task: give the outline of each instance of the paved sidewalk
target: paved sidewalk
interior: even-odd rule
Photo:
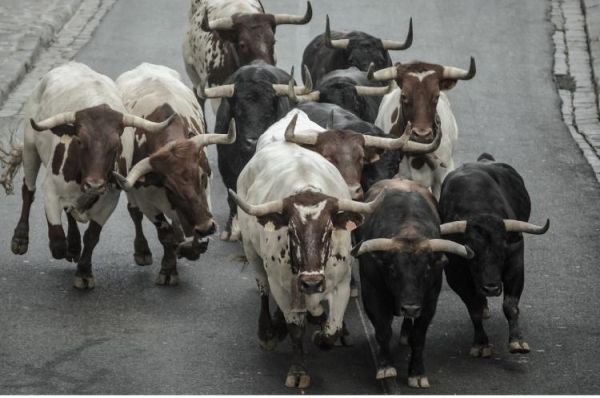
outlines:
[[[31,67],[41,50],[47,47],[54,39],[56,34],[73,15],[80,6],[83,0],[1,0],[0,6],[0,106],[8,94],[19,82]]]
[[[598,181],[600,182],[600,114],[598,105],[600,81],[600,0],[552,0],[551,19],[555,29],[553,36],[555,51],[554,73],[562,103],[562,110],[563,118],[571,134],[595,172]]]

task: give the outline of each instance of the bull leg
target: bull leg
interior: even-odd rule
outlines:
[[[413,326],[413,319],[406,317],[403,320],[401,327],[400,338],[400,344],[403,345],[409,345],[409,337],[411,333]]]
[[[346,338],[347,332],[343,322],[345,313],[350,297],[350,273],[351,269],[349,267],[349,271],[345,278],[341,281],[327,298],[329,309],[327,320],[322,330],[316,330],[312,337],[314,343],[321,349],[330,349],[340,337]]]
[[[81,252],[81,237],[77,222],[74,218],[70,213],[66,213],[68,223],[67,246],[66,257],[67,261],[74,262],[78,262],[80,258]]]
[[[92,262],[91,262],[93,251],[99,240],[100,234],[103,226],[93,220],[90,219],[89,226],[84,234],[83,241],[84,245],[82,253],[78,263],[74,281],[74,287],[80,290],[85,290],[95,288],[95,280],[92,271]]]
[[[156,227],[159,240],[163,247],[164,251],[161,263],[161,269],[155,283],[159,285],[177,285],[179,281],[177,269],[176,251],[178,243],[173,227],[171,225],[166,219],[163,214],[160,214],[155,217],[154,223]]]
[[[509,325],[509,353],[516,353],[525,354],[530,352],[530,348],[527,342],[523,338],[522,332],[518,320],[520,311],[519,308],[519,302],[524,286],[524,266],[523,262],[524,250],[524,246],[521,242],[521,247],[513,254],[506,267],[506,271],[503,277],[504,292],[503,311]]]
[[[53,257],[56,259],[62,259],[66,258],[67,250],[67,243],[61,220],[62,209],[60,205],[58,196],[53,190],[52,185],[47,178],[44,185],[45,196],[44,194],[45,203],[44,204],[48,227],[49,247]]]
[[[230,197],[228,197],[228,203],[230,210],[228,219],[222,232],[220,236],[220,240],[230,241],[234,241],[239,239],[239,228],[237,225],[237,205],[234,200]]]
[[[303,346],[303,339],[305,330],[304,323],[300,324],[288,323],[287,325],[292,344],[293,354],[292,362],[287,375],[285,383],[286,387],[304,389],[310,386],[311,379],[306,370]]]
[[[411,353],[408,371],[408,386],[412,388],[429,388],[430,386],[425,370],[423,358],[423,354],[427,330],[435,312],[437,297],[423,309],[422,315],[415,319],[409,337],[409,344],[411,348]]]
[[[375,337],[379,347],[376,380],[382,380],[388,378],[396,379],[397,375],[397,371],[395,367],[390,347],[390,343],[392,335],[393,308],[380,296],[380,292],[361,274],[361,281],[362,287],[361,292],[366,313],[375,330]]]
[[[144,235],[142,224],[143,214],[139,208],[134,206],[130,203],[128,203],[127,208],[135,227],[134,250],[134,260],[138,266],[152,265],[152,254],[145,236]]]
[[[466,306],[473,324],[474,330],[474,338],[470,353],[472,357],[490,358],[493,352],[493,348],[483,327],[484,312],[487,305],[487,300],[484,296],[477,294],[474,283],[470,275],[465,273],[469,271],[464,264],[449,264],[445,269],[448,284],[459,296]],[[464,267],[460,271],[455,268]]]
[[[11,249],[14,254],[21,255],[26,253],[28,249],[29,235],[29,218],[31,206],[34,200],[35,189],[31,190],[28,188],[24,178],[22,189],[22,206],[20,218],[14,232],[11,244]]]

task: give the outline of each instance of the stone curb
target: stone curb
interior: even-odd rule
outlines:
[[[2,64],[2,79],[0,79],[0,105],[2,105],[8,95],[18,84],[30,69],[42,50],[50,45],[54,39],[56,34],[71,18],[80,6],[83,0],[64,0],[62,4],[51,10],[37,26],[32,27],[20,37],[18,47],[13,56]]]
[[[600,72],[600,68],[594,73],[588,29],[589,25],[586,20],[584,0],[552,0],[552,7],[550,17],[555,29],[553,39],[555,48],[554,61],[554,74],[562,104],[561,108],[563,119],[575,141],[592,167],[598,181],[600,182],[600,122],[595,78]],[[599,17],[596,22],[600,22],[600,12]]]

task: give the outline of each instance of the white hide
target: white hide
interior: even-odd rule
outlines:
[[[203,114],[192,90],[183,83],[178,72],[165,66],[147,63],[143,63],[132,70],[125,72],[117,78],[116,82],[120,93],[128,112],[141,117],[147,116],[157,108],[166,103],[185,121],[194,135],[204,134],[204,119]],[[157,187],[140,187],[127,192],[128,201],[135,207],[139,208],[153,222],[158,214],[163,213],[170,219],[179,223],[177,215],[167,198],[165,189]],[[209,209],[211,211],[210,190],[210,177],[206,190]],[[200,168],[200,178],[208,172]]]
[[[225,62],[223,42],[215,39],[213,34],[205,32],[200,28],[206,9],[210,20],[228,17],[237,13],[263,13],[263,8],[258,0],[192,0],[188,17],[187,29],[183,44],[183,59],[186,70],[195,90],[206,85],[209,73],[213,69],[221,68]]]
[[[404,156],[400,163],[399,172],[401,177],[419,182],[427,187],[430,187],[434,195],[439,201],[439,196],[441,192],[441,185],[446,175],[454,169],[454,163],[453,158],[454,146],[458,137],[458,129],[455,118],[452,112],[448,98],[444,92],[440,92],[439,98],[436,110],[440,118],[442,136],[440,145],[437,150],[433,152],[446,166],[433,170],[426,164],[418,170],[411,167],[410,163],[413,157],[409,156]],[[392,120],[392,116],[394,112],[398,107],[400,103],[401,89],[397,88],[383,97],[382,101],[379,108],[378,115],[375,121],[375,125],[382,129],[388,135],[393,125]]]
[[[291,143],[281,142],[273,142],[258,151],[242,171],[238,179],[237,188],[238,195],[250,204],[259,204],[287,197],[303,191],[316,191],[338,198],[351,199],[345,182],[337,169],[319,154]],[[284,227],[273,231],[260,225],[254,216],[250,216],[238,208],[239,225],[243,238],[243,244],[246,256],[256,271],[259,288],[271,292],[288,323],[302,324],[304,320],[304,313],[293,312],[291,300],[292,295],[291,284],[294,278],[289,261],[288,228]],[[332,235],[330,256],[325,267],[325,292],[305,296],[307,310],[318,317],[322,312],[320,301],[325,300],[329,302],[330,313],[325,329],[327,336],[341,330],[344,313],[349,299],[350,290],[349,286],[352,256],[350,255],[351,243],[350,233],[345,230],[335,230]],[[283,249],[287,254],[284,259],[280,257]],[[340,261],[334,255],[339,254]]]
[[[295,127],[294,132],[311,131],[315,131],[320,133],[326,131],[324,128],[310,120],[307,114],[298,109],[290,110],[287,115],[269,127],[260,137],[257,143],[256,151],[260,150],[264,147],[274,142],[278,142],[285,141],[285,131],[294,115],[298,114],[298,116]]]
[[[29,119],[40,121],[57,114],[69,111],[77,111],[103,104],[110,106],[113,110],[125,113],[126,111],[114,82],[106,76],[98,73],[82,63],[70,62],[49,71],[36,85],[24,108],[24,136],[23,165],[26,184],[29,190],[35,190],[36,181],[41,161],[46,167],[47,171],[43,186],[46,215],[49,223],[53,225],[60,225],[63,208],[72,208],[81,194],[80,185],[75,182],[65,182],[62,171],[72,139],[67,136],[60,137],[47,130],[38,133],[31,126]],[[105,223],[118,202],[119,191],[109,186],[108,190],[85,214],[77,215],[79,221],[93,220],[101,225]],[[122,157],[125,158],[127,166],[131,165],[133,144],[133,128],[126,128],[121,138],[123,148]],[[65,145],[63,161],[58,176],[52,173],[51,168],[55,147],[62,141]]]

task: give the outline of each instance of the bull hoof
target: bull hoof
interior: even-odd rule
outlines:
[[[351,286],[350,292],[350,296],[351,298],[355,298],[359,297],[359,291],[357,286]]]
[[[67,255],[67,246],[66,239],[64,240],[58,240],[50,243],[50,248],[53,258],[58,259],[65,259]]]
[[[75,245],[68,245],[66,253],[65,259],[70,262],[75,262],[75,263],[79,261],[81,252],[81,246]]]
[[[11,245],[11,249],[13,253],[17,255],[21,255],[25,254],[28,250],[28,238],[20,238],[15,236],[12,240]]]
[[[287,375],[285,383],[286,387],[291,388],[295,388],[304,389],[309,387],[311,382],[310,376],[309,376],[304,368],[296,365],[292,365]]]
[[[408,386],[412,388],[430,388],[430,385],[427,377],[425,376],[412,376],[408,377]]]
[[[169,274],[159,273],[159,274],[156,279],[155,283],[158,285],[165,286],[173,286],[178,285],[179,281],[178,275],[176,274]]]
[[[92,275],[88,276],[80,276],[76,275],[74,279],[73,286],[75,288],[79,290],[89,290],[94,288],[95,286],[95,279]]]
[[[469,355],[473,357],[490,358],[495,351],[492,345],[490,344],[484,345],[478,344],[474,344],[471,348],[469,354]]]
[[[397,376],[397,372],[394,366],[382,366],[377,369],[376,375],[376,379],[378,380],[382,380],[388,378],[396,378]]]
[[[530,352],[530,348],[527,342],[526,342],[522,340],[514,340],[509,342],[509,352],[512,354],[526,354]]]
[[[334,338],[334,336],[328,336],[324,334],[321,330],[318,330],[313,333],[312,338],[313,343],[319,348],[323,350],[327,350],[332,349],[334,345],[337,338]]]
[[[231,231],[227,230],[223,230],[219,236],[220,240],[225,241],[229,241],[231,236]]]
[[[153,264],[152,253],[148,251],[149,252],[138,252],[134,253],[134,259],[135,263],[139,266],[147,266]]]
[[[279,341],[280,340],[276,337],[266,340],[258,339],[259,345],[263,350],[268,351],[273,351],[276,347]]]
[[[400,342],[399,340],[400,345],[404,346],[408,346],[409,344],[409,339],[408,335],[401,335],[400,338]]]
[[[490,311],[488,305],[486,304],[483,309],[482,316],[483,319],[489,319],[490,317]]]

